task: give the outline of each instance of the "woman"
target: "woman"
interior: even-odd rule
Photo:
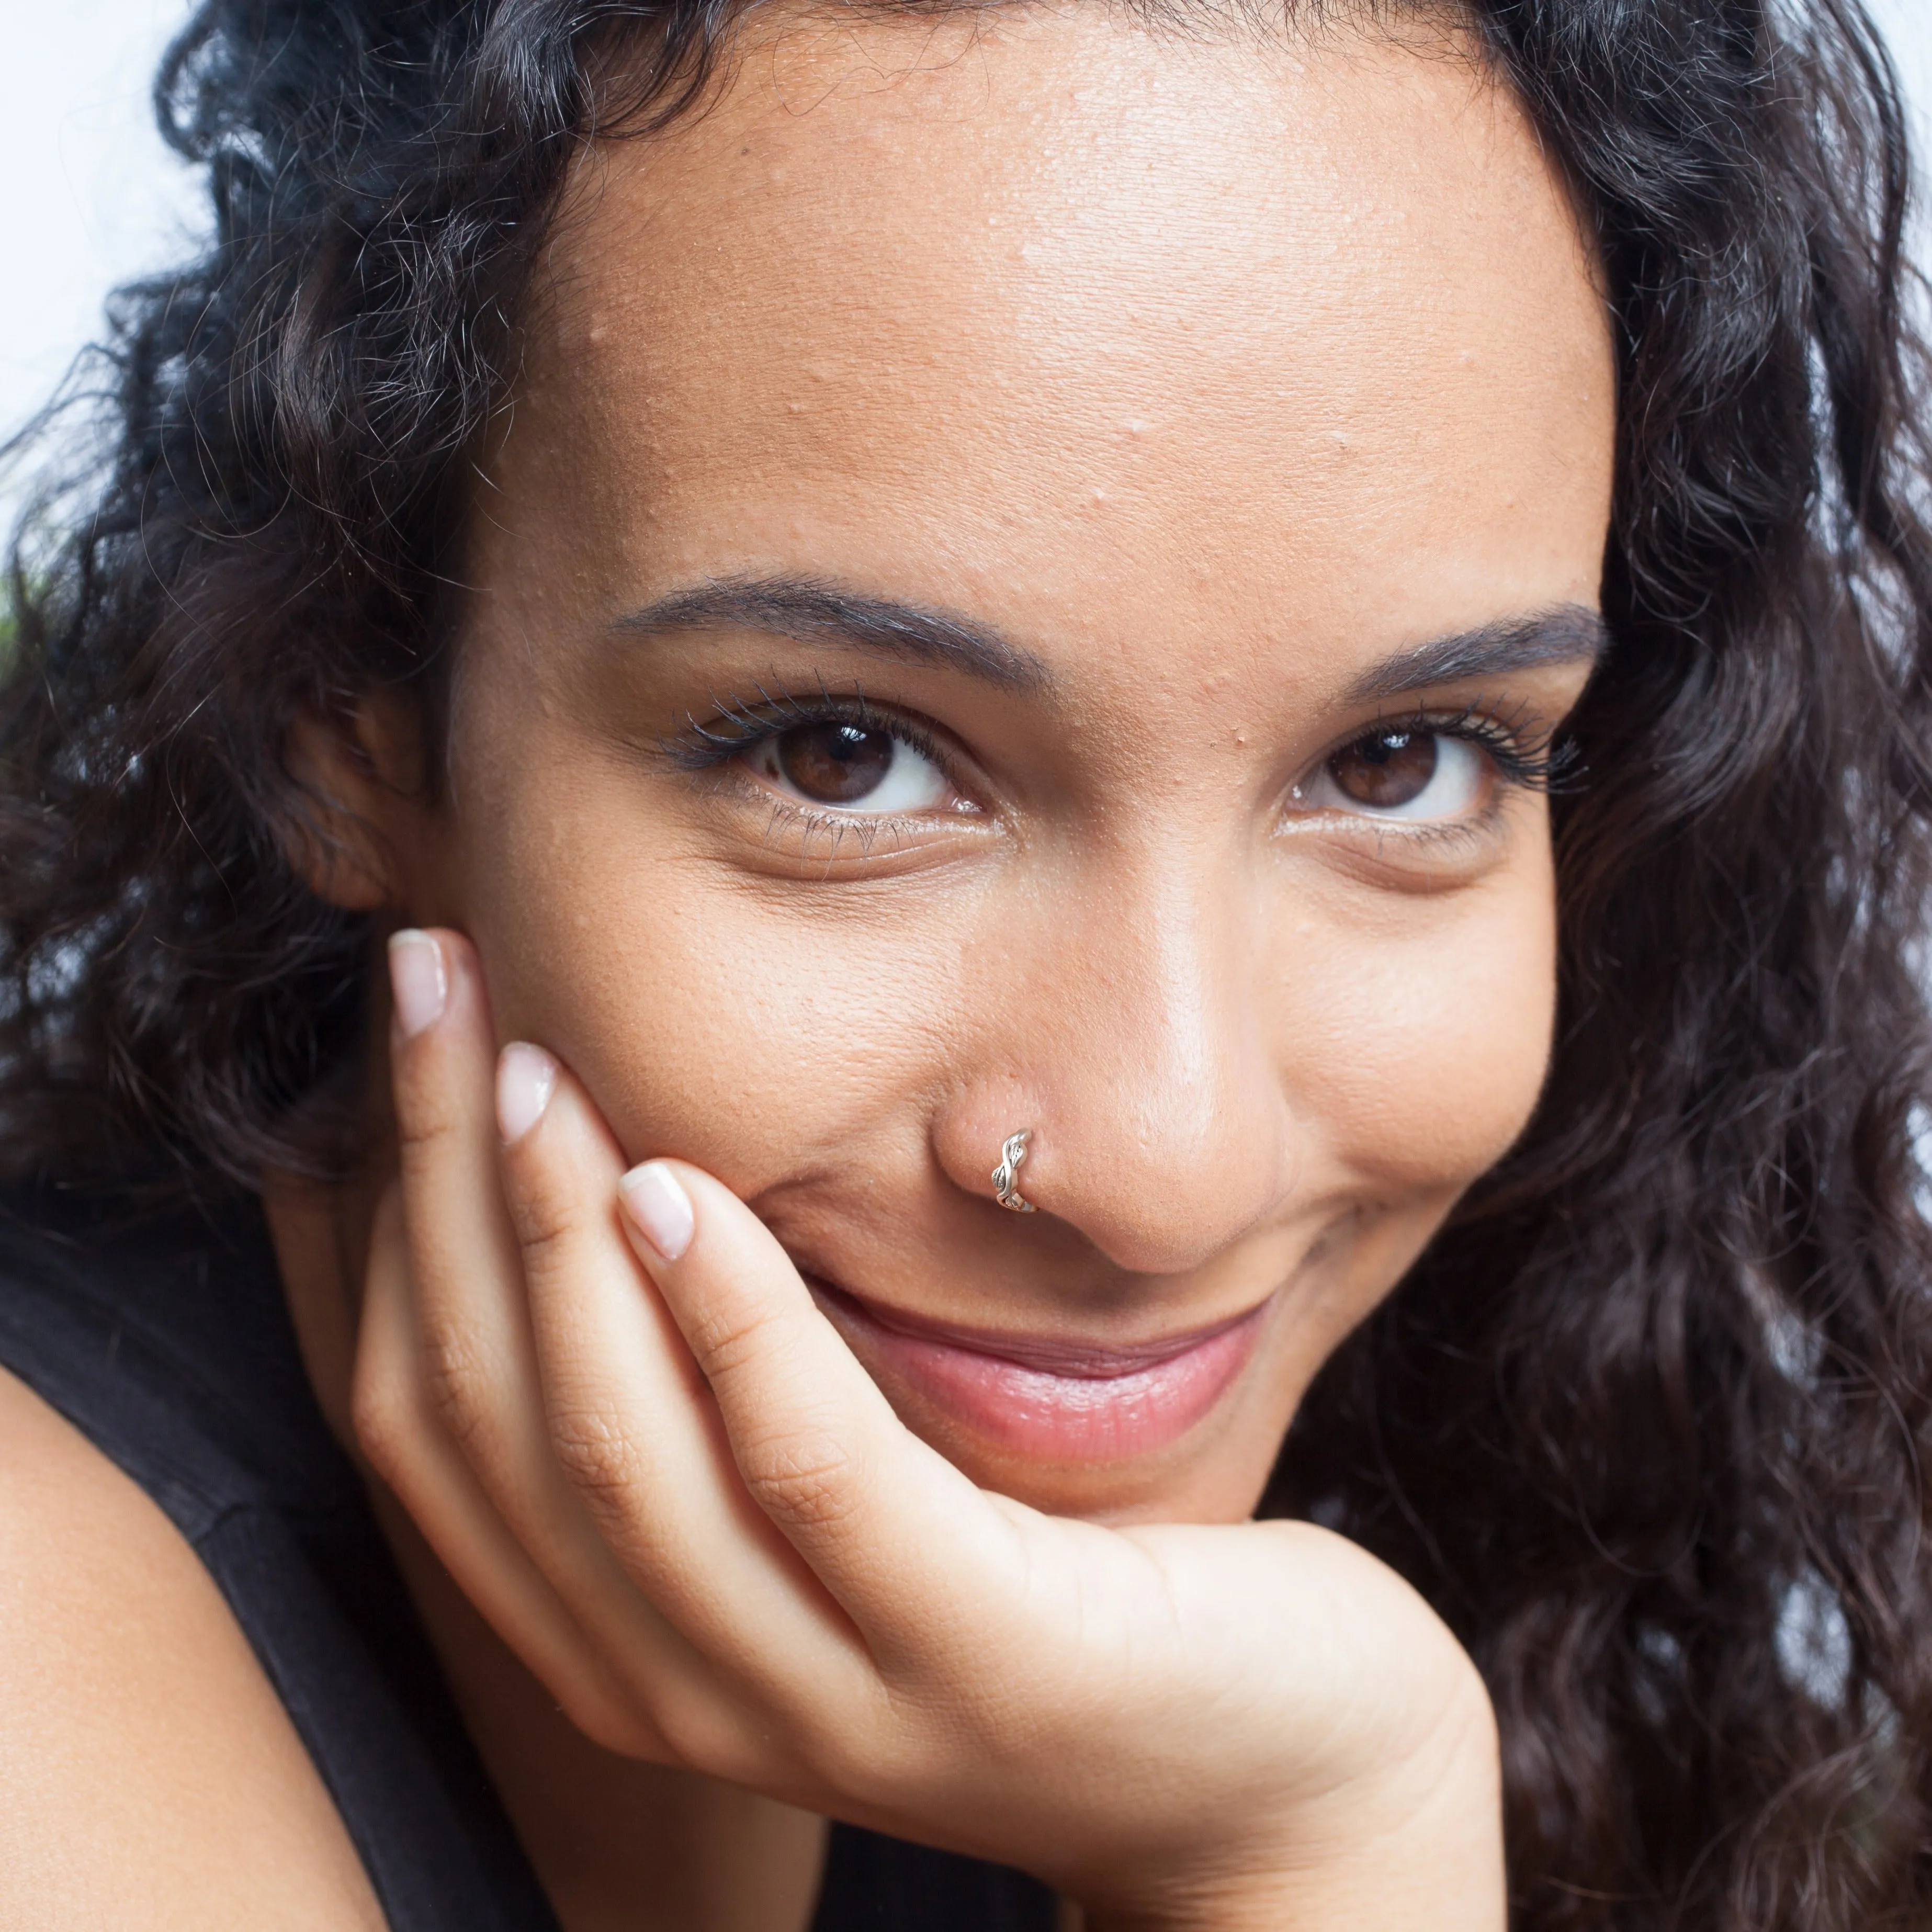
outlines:
[[[1904,148],[1890,69],[1852,2],[1334,9],[277,5],[208,4],[164,69],[164,122],[212,175],[220,237],[190,272],[122,298],[115,466],[86,511],[29,533],[6,719],[4,1143],[17,1175],[0,1300],[9,1923],[454,1926],[1871,1926],[1927,1915],[1926,1238],[1917,1194],[1929,611],[1922,415],[1899,254]]]

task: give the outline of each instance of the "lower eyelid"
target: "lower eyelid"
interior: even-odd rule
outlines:
[[[842,862],[849,866],[910,854],[932,844],[932,821],[891,816],[820,813],[781,794],[769,794],[761,844],[814,870]]]

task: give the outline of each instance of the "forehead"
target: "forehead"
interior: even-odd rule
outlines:
[[[1438,28],[1184,38],[1152,32],[1099,8],[837,23],[784,16],[741,44],[713,100],[663,136],[599,144],[578,166],[532,304],[527,379],[500,471],[513,523],[572,557],[580,588],[626,600],[692,578],[776,570],[826,575],[1040,626],[1102,624],[1109,604],[1148,603],[1231,639],[1255,622],[1257,596],[1297,622],[1431,627],[1568,598],[1591,602],[1607,503],[1613,381],[1603,309],[1573,208],[1516,102]]]

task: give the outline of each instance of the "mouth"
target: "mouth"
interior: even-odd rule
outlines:
[[[877,1306],[821,1280],[807,1277],[814,1298],[869,1370],[905,1388],[982,1438],[1031,1459],[1060,1462],[1105,1462],[1148,1454],[1175,1442],[1206,1416],[1233,1383],[1251,1356],[1271,1299],[1224,1322],[1143,1344],[1118,1347],[934,1323]]]

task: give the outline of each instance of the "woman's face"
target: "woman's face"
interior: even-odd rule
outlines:
[[[502,1034],[548,1045],[582,1076],[632,1157],[674,1153],[716,1172],[771,1226],[908,1423],[983,1484],[1050,1509],[1120,1518],[1237,1519],[1250,1510],[1307,1381],[1525,1125],[1546,1067],[1553,998],[1552,871],[1538,762],[1589,672],[1612,463],[1612,366],[1604,310],[1571,206],[1519,108],[1439,35],[1150,34],[1100,8],[860,23],[782,18],[742,44],[716,103],[662,138],[600,147],[580,167],[542,274],[514,415],[479,493],[445,802],[402,848],[409,915],[465,927],[481,949]],[[1006,1136],[1028,1128],[1022,1216],[998,1204],[990,1177]]]

